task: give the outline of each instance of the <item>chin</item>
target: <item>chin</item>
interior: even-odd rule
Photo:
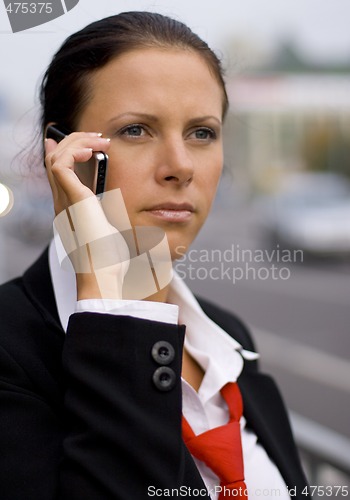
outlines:
[[[176,261],[182,258],[183,258],[187,251],[187,247],[185,248],[184,246],[180,245],[175,249],[170,249],[171,257],[172,262]]]
[[[181,231],[179,227],[176,231],[166,230],[172,261],[174,261],[183,258],[195,240],[202,227],[202,224],[196,224],[195,226],[189,227]]]
[[[167,238],[172,261],[175,261],[184,257],[200,230],[202,226],[198,220],[188,224],[174,224],[174,225],[153,219],[149,220],[149,217],[137,217],[131,218],[131,224],[134,226],[155,226],[165,231]]]
[[[184,257],[184,256],[187,252],[194,239],[195,238],[176,237],[172,237],[172,235],[167,234],[169,247],[172,261],[175,261],[180,259]]]

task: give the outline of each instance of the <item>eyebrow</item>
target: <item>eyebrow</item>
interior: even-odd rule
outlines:
[[[199,122],[208,120],[212,119],[218,123],[220,125],[222,125],[222,121],[216,117],[212,115],[203,115],[205,116],[200,116],[189,120],[189,124],[193,124]]]
[[[159,118],[157,116],[150,114],[146,113],[132,112],[126,112],[119,115],[112,117],[109,121],[108,119],[108,123],[111,123],[118,119],[128,116],[133,117],[137,117],[135,118],[149,120],[155,122],[159,122]],[[202,116],[196,117],[187,122],[191,125],[199,122],[209,120],[207,119],[212,119],[216,121],[219,125],[222,125],[222,121],[216,117],[212,115],[206,115]]]
[[[156,116],[149,114],[145,113],[133,112],[126,112],[119,115],[112,117],[109,121],[108,119],[108,123],[110,123],[118,119],[122,118],[126,116],[130,116],[130,117],[134,116],[140,118],[149,120],[154,121],[158,121],[158,119]]]

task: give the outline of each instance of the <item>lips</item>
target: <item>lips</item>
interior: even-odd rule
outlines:
[[[166,202],[154,206],[147,210],[150,210],[148,211],[161,210],[170,210],[179,211],[183,210],[192,212],[194,211],[194,207],[189,203],[180,203]]]
[[[185,222],[191,219],[192,215],[194,211],[194,207],[189,203],[178,203],[166,202],[154,206],[146,211],[153,216],[168,222]]]

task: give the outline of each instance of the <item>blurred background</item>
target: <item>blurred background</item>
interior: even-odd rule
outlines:
[[[189,254],[177,263],[176,268],[195,292],[232,310],[246,322],[253,332],[263,368],[277,378],[289,408],[299,445],[303,453],[311,484],[328,485],[349,485],[350,470],[350,175],[350,3],[346,0],[283,0],[255,0],[210,2],[205,0],[149,1],[81,0],[74,9],[54,21],[20,33],[12,34],[4,7],[0,7],[0,143],[1,157],[0,182],[0,283],[20,274],[39,254],[50,239],[53,214],[49,190],[42,164],[38,122],[37,85],[54,52],[67,36],[95,19],[126,10],[148,10],[161,12],[182,20],[207,41],[223,60],[231,106],[225,124],[225,171],[211,215]]]

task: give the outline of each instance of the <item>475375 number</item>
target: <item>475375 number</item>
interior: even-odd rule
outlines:
[[[303,495],[310,495],[311,497],[315,496],[319,497],[323,496],[328,497],[346,497],[349,495],[349,491],[348,486],[337,486],[331,485],[333,486],[313,486],[305,487],[302,492]]]
[[[48,14],[52,13],[53,8],[52,6],[52,2],[48,3],[36,2],[12,2],[6,7],[6,11],[11,14],[39,14],[44,13]]]

